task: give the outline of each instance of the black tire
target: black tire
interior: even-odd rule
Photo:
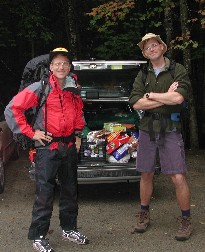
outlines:
[[[5,178],[5,174],[4,165],[2,160],[0,160],[0,194],[4,192]]]

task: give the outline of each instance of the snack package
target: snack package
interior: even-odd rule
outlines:
[[[106,142],[111,142],[112,141],[117,137],[119,136],[122,131],[117,131],[112,133],[111,133],[107,136],[106,140],[108,141]]]
[[[119,123],[104,123],[104,129],[111,132],[122,131],[126,132],[124,131],[126,131],[126,127]]]
[[[119,161],[119,160],[128,154],[129,154],[129,150],[130,144],[126,143],[127,144],[124,144],[119,148],[112,153],[113,157],[117,160]]]
[[[98,144],[105,141],[106,134],[107,135],[111,133],[105,130],[100,130],[98,131],[90,131],[87,135],[87,142],[90,142]]]
[[[120,135],[112,140],[112,141],[107,144],[106,147],[107,154],[110,154],[120,147],[122,145],[128,142],[130,137],[129,135],[125,134],[121,135]]]
[[[129,141],[130,146],[129,147],[129,152],[130,154],[134,152],[136,152],[137,147],[139,143],[138,139],[139,137],[139,133],[137,132],[132,132],[132,134]],[[135,156],[137,155],[132,154]]]
[[[85,148],[84,147],[83,153],[84,157],[97,158],[97,157],[100,158],[105,158],[106,156],[105,150],[105,146],[104,146],[103,142],[102,142],[98,144],[94,143],[95,142],[91,143],[92,142],[88,143],[87,144]]]
[[[128,163],[130,159],[130,154],[125,155],[123,158],[119,159],[121,160],[116,160],[112,155],[108,155],[107,157],[107,161],[110,163]]]

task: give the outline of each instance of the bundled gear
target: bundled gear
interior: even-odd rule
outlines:
[[[26,88],[33,83],[40,81],[41,83],[41,89],[37,108],[32,108],[25,111],[25,115],[28,123],[32,126],[34,125],[36,118],[40,108],[44,105],[49,91],[46,87],[48,83],[49,69],[49,54],[45,54],[34,58],[29,61],[26,65],[23,72],[20,86],[19,91],[20,92]],[[13,133],[13,137],[15,141],[19,144],[20,144],[23,149],[28,149],[33,147],[33,141],[28,137],[23,134],[19,133]]]

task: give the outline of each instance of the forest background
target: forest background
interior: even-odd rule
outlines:
[[[168,46],[167,56],[184,65],[188,71],[192,86],[192,95],[189,102],[189,119],[185,121],[186,143],[187,147],[193,149],[201,148],[205,147],[205,47],[204,43],[205,37],[205,0],[118,0],[114,1],[106,0],[61,0],[57,1],[49,0],[45,1],[39,0],[0,0],[0,71],[1,75],[0,82],[0,102],[5,105],[18,90],[24,66],[32,57],[47,53],[54,48],[61,46],[65,47],[72,51],[74,59],[88,59],[93,58],[100,59],[125,60],[129,59],[138,60],[144,59],[137,44],[146,33],[151,32],[159,34]]]

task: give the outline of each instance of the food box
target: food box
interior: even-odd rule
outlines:
[[[123,124],[117,123],[104,123],[104,129],[111,132],[122,131],[126,132],[124,131],[126,131],[126,126],[121,125]]]
[[[122,134],[124,135],[120,135],[112,140],[111,142],[107,143],[106,148],[107,153],[110,154],[120,147],[122,145],[128,142],[130,138],[130,136],[126,134]]]

